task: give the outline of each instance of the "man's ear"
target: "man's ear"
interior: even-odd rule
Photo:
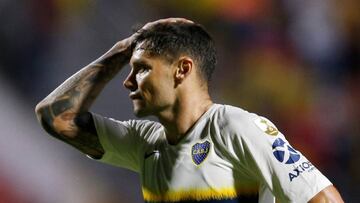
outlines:
[[[180,59],[179,57],[178,63],[175,74],[175,78],[176,84],[180,84],[192,71],[193,67],[194,64],[192,59],[188,57],[181,57]]]

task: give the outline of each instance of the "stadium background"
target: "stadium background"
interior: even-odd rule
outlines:
[[[204,25],[215,39],[218,51],[219,63],[211,84],[211,92],[216,102],[236,105],[265,116],[272,120],[287,137],[295,148],[300,150],[332,180],[347,202],[360,202],[360,72],[360,0],[296,0],[292,1],[272,0],[213,0],[153,1],[109,0],[105,1],[85,0],[0,0],[0,7],[0,203],[94,203],[98,202],[107,203],[119,202],[130,203],[142,202],[138,176],[131,172],[92,161],[68,146],[48,136],[38,125],[33,111],[37,102],[73,73],[101,55],[117,41],[129,35],[134,24],[171,16],[187,17]],[[122,119],[134,118],[127,92],[121,85],[128,67],[103,92],[92,110],[107,116]]]

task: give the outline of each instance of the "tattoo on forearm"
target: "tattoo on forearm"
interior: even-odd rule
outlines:
[[[93,120],[81,123],[77,123],[76,118],[85,112],[88,112],[89,108],[100,92],[104,87],[118,72],[129,60],[131,55],[131,49],[122,52],[112,53],[111,52],[88,66],[84,68],[67,80],[50,94],[48,97],[43,100],[39,113],[41,119],[40,121],[45,130],[55,137],[72,145],[82,151],[96,158],[101,157],[104,151],[96,134],[95,126],[84,126],[83,123],[94,125]],[[91,114],[90,117],[84,117],[92,119]]]
[[[41,122],[44,127],[51,135],[72,145],[82,151],[95,157],[101,157],[104,151],[95,132],[88,132],[80,128],[74,123],[75,116],[87,110],[105,84],[112,78],[115,73],[103,68],[101,64],[94,64],[86,70],[77,74],[51,94],[49,96],[49,100],[52,100],[49,105],[41,109],[42,118]],[[77,131],[77,135],[73,133]]]

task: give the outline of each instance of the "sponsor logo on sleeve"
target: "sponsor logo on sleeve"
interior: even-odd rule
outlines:
[[[282,163],[288,164],[292,164],[297,162],[300,158],[300,154],[294,149],[286,142],[282,139],[281,138],[277,138],[272,144],[273,154],[278,161]]]
[[[311,163],[310,161],[305,161],[301,163],[294,168],[293,171],[288,174],[289,176],[290,183],[293,179],[294,179],[298,177],[301,173],[305,172],[309,172],[315,169],[315,168]]]
[[[257,127],[258,127],[264,132],[269,135],[274,136],[278,135],[279,131],[278,130],[272,122],[267,119],[263,117],[260,117],[255,120],[254,121]]]
[[[210,143],[209,141],[206,141],[202,143],[197,143],[192,146],[191,153],[193,162],[198,166],[199,165],[206,159],[209,153],[211,144]]]
[[[274,157],[280,162],[286,164],[294,164],[298,162],[300,160],[301,156],[293,147],[291,147],[289,143],[280,138],[278,138],[273,142],[272,146],[273,152]],[[295,166],[293,170],[289,173],[288,174],[290,182],[291,182],[301,174],[304,172],[309,172],[315,169],[315,168],[311,163],[311,162],[306,160],[296,165]]]

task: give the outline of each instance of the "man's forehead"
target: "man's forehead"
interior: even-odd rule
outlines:
[[[143,58],[148,58],[149,56],[144,49],[138,48],[140,49],[134,49],[132,55],[131,60],[137,60]]]
[[[148,52],[148,51],[145,50],[144,46],[144,42],[143,42],[136,44],[135,48],[134,48],[130,62],[130,63],[134,63],[132,62],[136,61],[150,59],[151,56],[150,55]]]
[[[131,64],[135,62],[136,61],[144,61],[144,62],[152,60],[165,60],[165,58],[160,55],[158,55],[153,53],[149,50],[148,49],[146,42],[142,42],[137,44],[136,45],[133,51],[132,56],[130,60],[130,62]]]

